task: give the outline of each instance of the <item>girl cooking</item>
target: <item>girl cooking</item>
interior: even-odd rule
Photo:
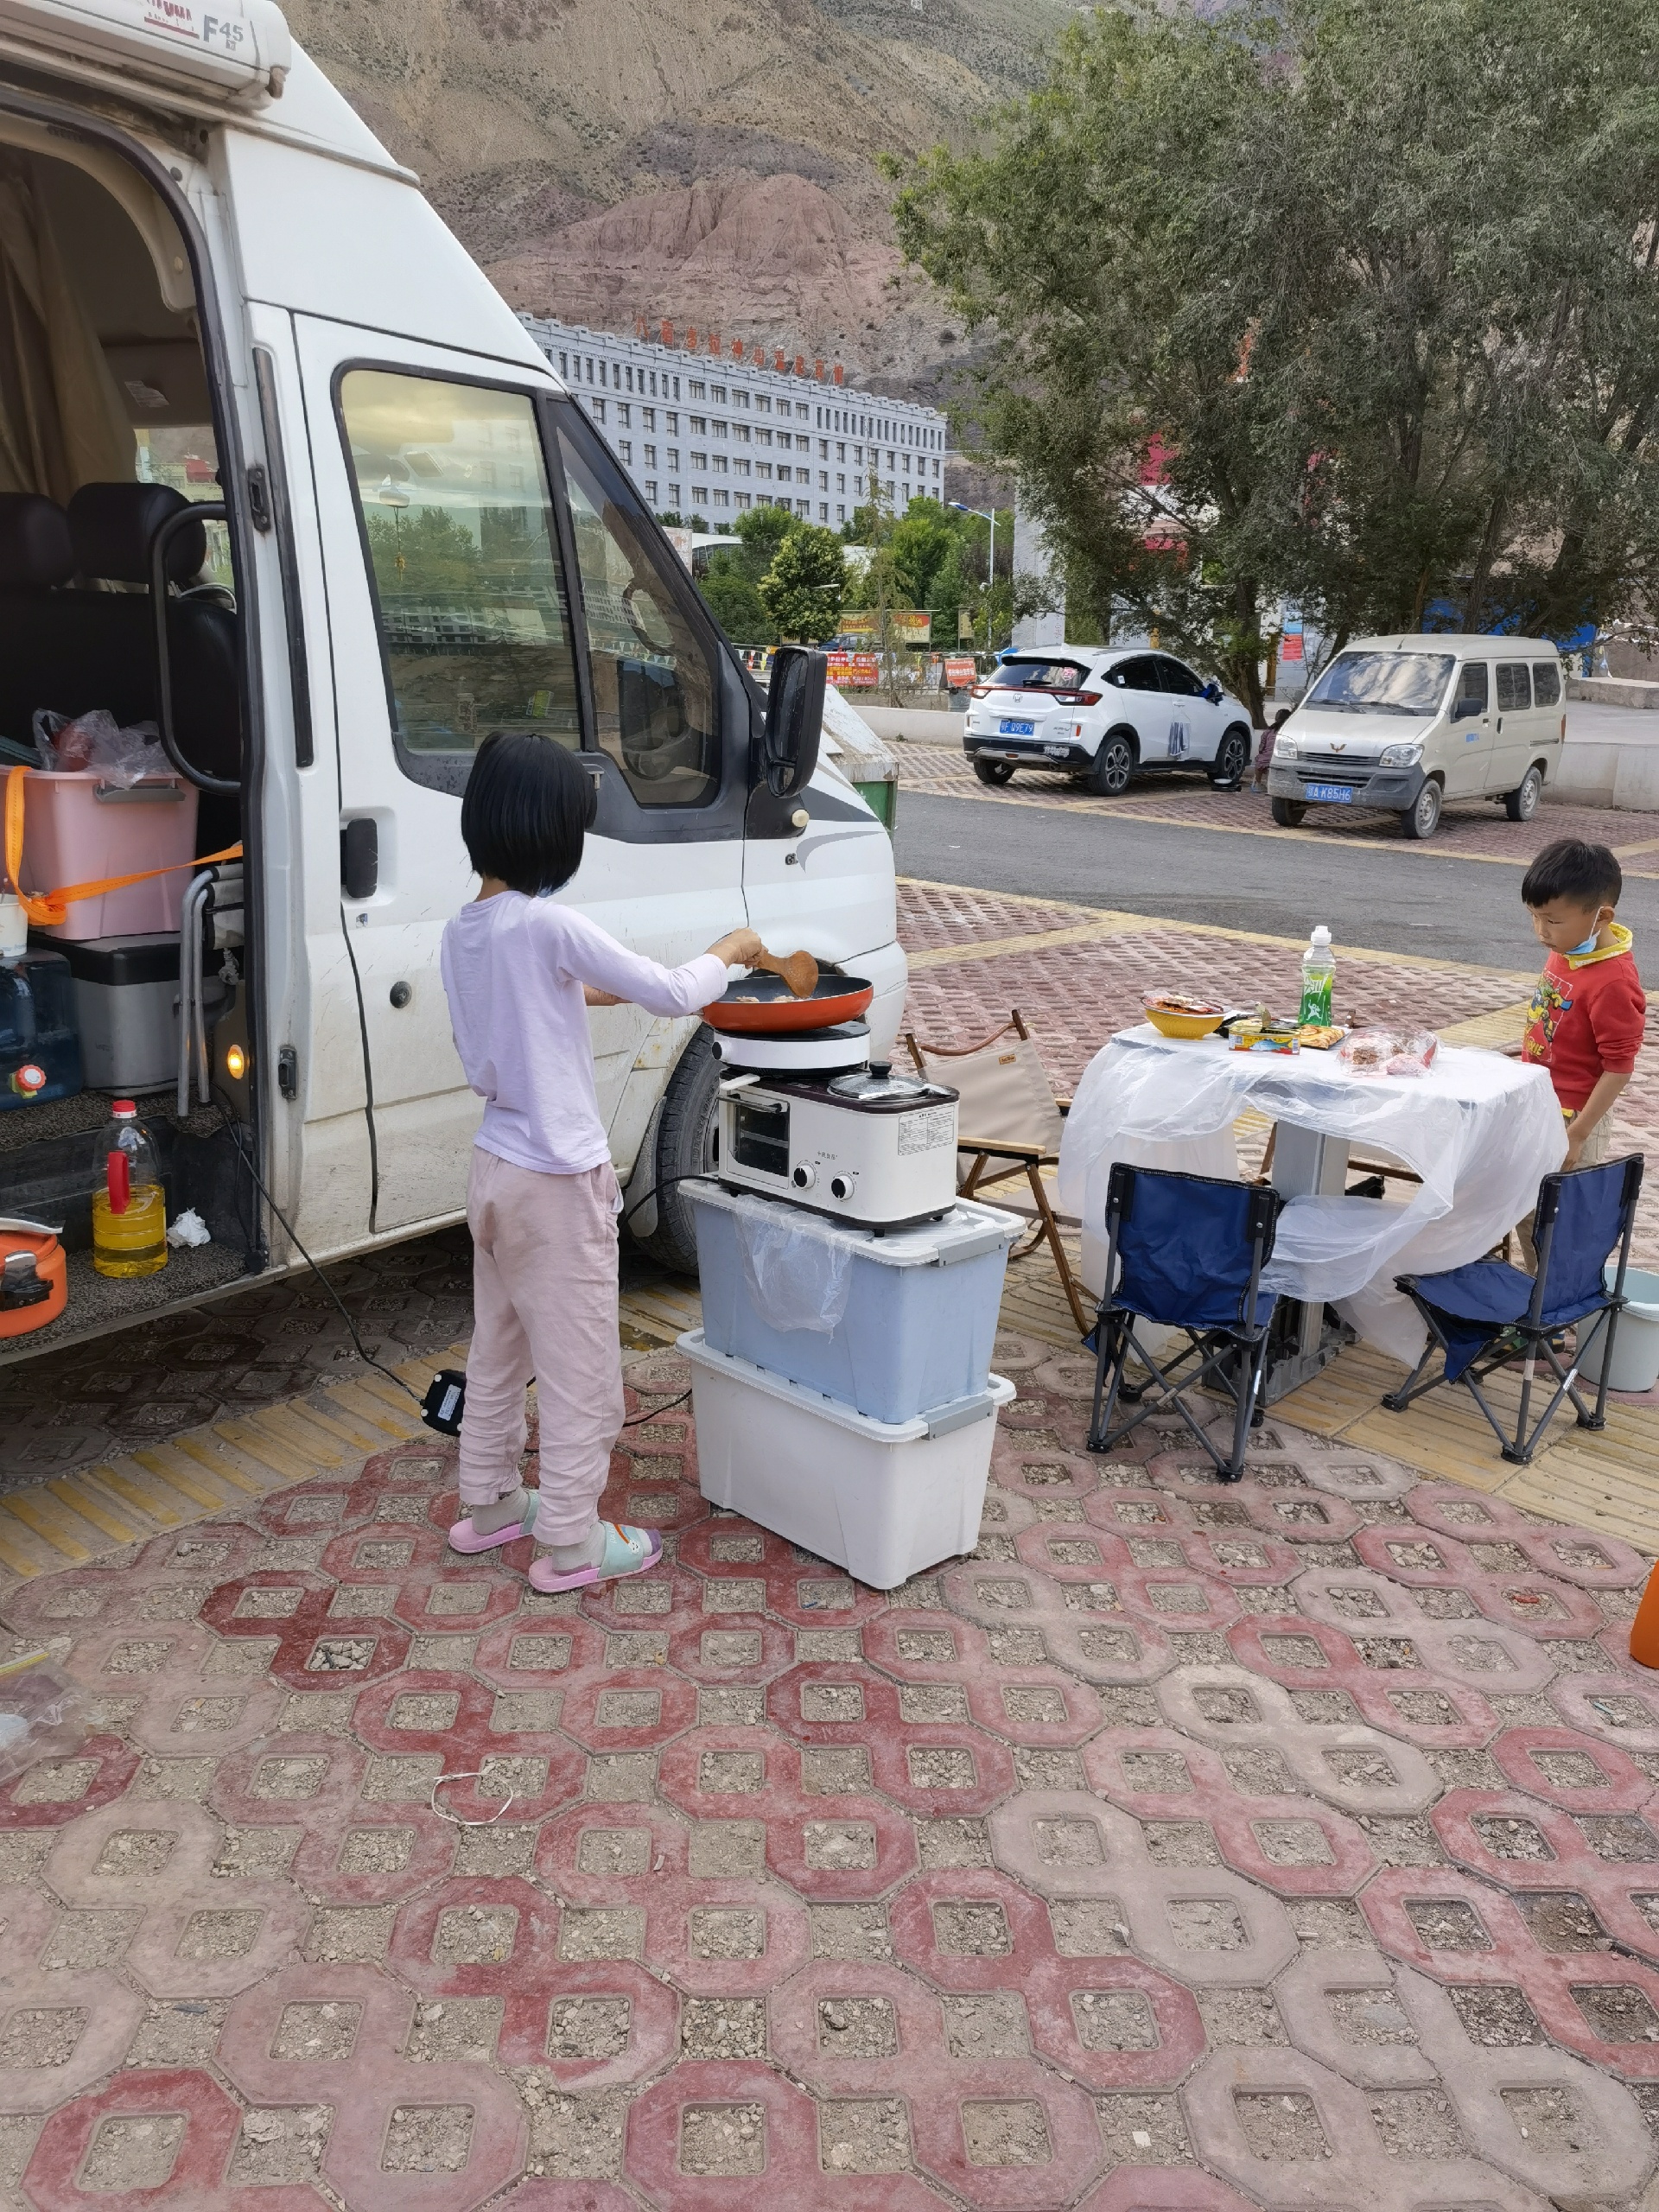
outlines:
[[[462,804],[461,831],[481,889],[444,930],[441,962],[454,1040],[470,1087],[487,1102],[471,1159],[467,1213],[474,1246],[474,1314],[460,1448],[461,1518],[449,1532],[454,1550],[479,1554],[532,1534],[543,1550],[528,1571],[537,1590],[556,1592],[649,1569],[662,1554],[657,1532],[600,1521],[596,1511],[625,1413],[619,1336],[618,1216],[621,1200],[597,1105],[585,1004],[632,1002],[660,1016],[690,1015],[724,994],[728,966],[752,964],[763,946],[753,930],[732,931],[699,957],[672,970],[629,950],[581,912],[549,897],[576,873],[596,801],[589,779],[565,748],[538,736],[496,734],[480,746]],[[518,1467],[527,1439],[525,1389],[533,1376],[539,1394],[539,1491],[522,1488]]]

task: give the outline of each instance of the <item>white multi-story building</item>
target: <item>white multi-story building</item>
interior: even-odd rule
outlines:
[[[868,498],[872,474],[896,513],[921,493],[943,499],[948,424],[938,410],[855,390],[835,378],[840,372],[807,374],[705,352],[664,344],[570,326],[526,314],[520,318],[552,365],[596,423],[653,510],[703,516],[716,526],[757,505],[784,505],[804,518],[838,527]]]

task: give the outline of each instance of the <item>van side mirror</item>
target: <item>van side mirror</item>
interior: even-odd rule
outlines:
[[[763,737],[764,771],[767,787],[776,798],[788,798],[804,790],[816,768],[819,752],[827,678],[826,655],[801,646],[784,645],[778,649],[772,664]]]

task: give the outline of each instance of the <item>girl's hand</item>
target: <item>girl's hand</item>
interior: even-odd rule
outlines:
[[[751,929],[740,929],[728,933],[709,948],[709,951],[729,966],[737,965],[753,967],[758,957],[764,949],[763,942],[759,933]]]

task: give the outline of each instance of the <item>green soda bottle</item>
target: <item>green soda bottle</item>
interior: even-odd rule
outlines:
[[[1302,956],[1302,988],[1299,1021],[1305,1025],[1331,1026],[1332,1020],[1335,969],[1330,928],[1321,924],[1313,930],[1308,947]]]

